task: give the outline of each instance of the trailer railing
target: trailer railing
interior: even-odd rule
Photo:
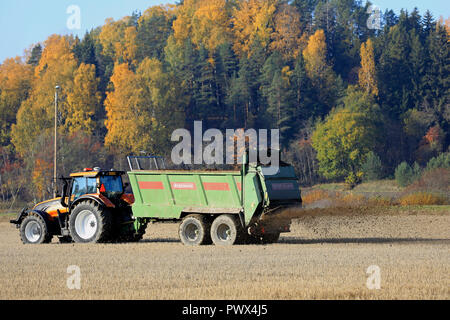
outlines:
[[[166,165],[165,160],[163,157],[153,156],[128,156],[127,158],[130,171],[143,170],[166,170]]]

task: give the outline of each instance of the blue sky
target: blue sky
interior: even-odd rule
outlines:
[[[0,37],[1,41],[0,58],[0,63],[6,58],[22,55],[25,49],[29,48],[32,44],[43,41],[51,34],[66,34],[74,32],[67,28],[66,24],[70,14],[65,13],[70,5],[77,5],[81,10],[81,29],[75,31],[78,35],[83,36],[86,31],[103,24],[106,18],[111,17],[117,20],[124,16],[129,15],[135,10],[145,11],[145,9],[153,5],[167,3],[174,3],[176,1],[160,0],[45,0],[0,0]],[[412,10],[416,5],[422,14],[428,8],[437,18],[442,14],[445,18],[450,16],[449,2],[445,0],[430,0],[426,1],[408,0],[372,0],[373,4],[378,6],[384,11],[387,7],[397,12],[402,8]]]

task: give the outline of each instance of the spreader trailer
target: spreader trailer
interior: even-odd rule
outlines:
[[[153,170],[133,170],[128,173],[135,201],[132,207],[136,228],[149,223],[169,221],[180,221],[179,234],[181,241],[186,245],[198,245],[214,243],[216,245],[232,245],[236,243],[272,243],[277,242],[281,233],[290,232],[291,221],[279,215],[283,210],[293,207],[301,207],[302,201],[298,180],[292,166],[282,163],[277,173],[273,174],[271,168],[265,167],[260,164],[246,162],[242,166],[240,171],[221,171]],[[129,163],[135,162],[129,158]]]

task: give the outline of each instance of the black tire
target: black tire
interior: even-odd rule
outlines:
[[[184,218],[179,227],[179,234],[181,242],[185,245],[190,246],[196,246],[209,244],[211,243],[210,234],[210,226],[209,222],[207,218],[201,215],[189,215]]]
[[[21,239],[24,244],[44,244],[52,242],[53,235],[49,234],[49,229],[44,219],[39,215],[34,213],[30,213],[27,217],[25,217],[20,226],[20,235]]]
[[[137,232],[138,233],[134,233],[129,236],[128,241],[131,242],[136,243],[141,241],[146,233],[147,224],[141,226]]]
[[[135,228],[135,222],[133,218],[131,208],[127,208],[127,210],[122,210],[120,214],[116,215],[122,218],[115,222],[118,227],[118,231],[117,229],[114,236],[115,241],[125,243],[130,243],[128,242],[134,243],[138,242],[142,240],[145,234],[148,223],[143,223],[139,224],[140,226],[137,231]]]
[[[229,215],[219,215],[213,222],[211,228],[211,238],[214,244],[220,246],[231,246],[238,242],[239,242],[239,235],[241,235],[240,225],[235,216]]]
[[[137,233],[135,233],[134,229],[132,230],[130,230],[129,233],[123,236],[119,237],[119,241],[117,242],[130,243],[135,243],[140,242],[143,238],[145,234],[145,230]]]
[[[74,242],[72,238],[69,236],[64,236],[62,237],[58,237],[59,243],[62,244],[67,244],[72,243]]]
[[[145,234],[141,234],[139,233],[128,237],[127,242],[135,243],[139,242],[143,239],[144,235]]]
[[[113,228],[112,223],[111,214],[109,210],[105,208],[101,208],[97,202],[88,200],[79,203],[73,210],[69,219],[69,228],[71,236],[74,242],[79,243],[104,243],[111,240],[112,232]]]

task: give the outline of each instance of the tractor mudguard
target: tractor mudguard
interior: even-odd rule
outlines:
[[[99,204],[100,207],[115,208],[115,205],[107,198],[103,196],[85,195],[75,200],[71,205],[71,212],[77,204],[83,201],[88,200],[92,200]]]
[[[53,231],[51,232],[55,231],[54,224],[52,222],[48,213],[44,211],[38,210],[28,210],[28,208],[24,208],[18,215],[16,219],[17,220],[10,220],[10,223],[15,224],[17,228],[20,228],[20,226],[23,220],[31,213],[38,215],[43,219],[47,226],[48,230]]]
[[[41,216],[47,225],[48,226],[50,226],[51,220],[50,222],[50,217],[47,212],[42,211],[38,210],[31,210],[30,212],[38,215]]]

